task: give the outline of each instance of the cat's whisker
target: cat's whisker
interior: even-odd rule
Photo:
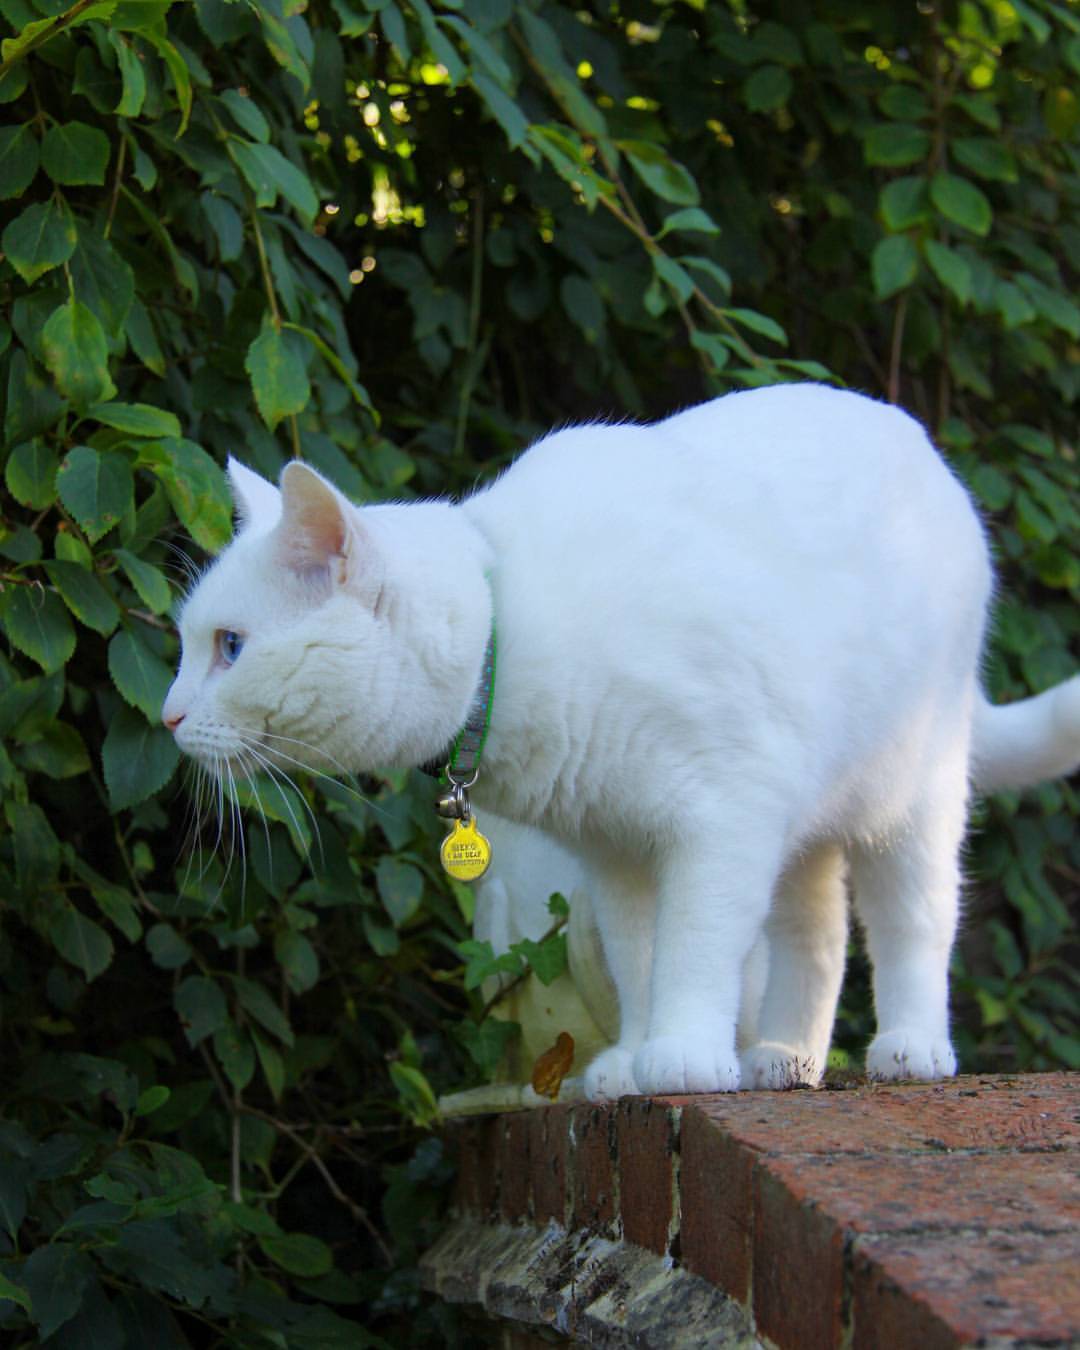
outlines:
[[[318,844],[321,861],[325,861],[325,857],[317,817],[298,786],[288,773],[250,745],[246,745],[245,750],[266,772],[278,791],[289,815],[298,839],[303,840],[303,831],[287,795],[284,791],[281,779],[295,792],[311,821],[313,837]]]
[[[252,798],[258,810],[259,816],[263,829],[266,847],[268,870],[272,880],[273,859],[269,824],[259,791],[257,778],[249,762],[250,754],[246,746],[237,759],[237,764],[243,772],[251,791]]]
[[[302,739],[250,728],[238,727],[237,731],[245,740],[245,745],[250,746],[252,741],[261,745],[265,750],[316,777],[346,788],[365,801],[369,800],[356,784],[356,775],[327,751]],[[323,771],[273,745],[267,745],[270,741],[295,745],[325,760],[336,772],[332,774]]]

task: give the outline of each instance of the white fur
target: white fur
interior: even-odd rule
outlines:
[[[985,541],[972,505],[915,422],[897,409],[848,393],[806,384],[733,394],[651,426],[573,427],[542,440],[493,485],[458,506],[435,503],[355,509],[305,465],[288,466],[279,514],[268,484],[233,465],[242,530],[193,594],[182,615],[183,663],[162,713],[183,749],[211,763],[240,763],[245,748],[353,771],[420,763],[438,753],[466,716],[494,612],[499,642],[494,712],[476,803],[549,832],[588,869],[590,903],[621,1009],[619,1038],[585,1070],[588,1095],[729,1090],[741,1083],[736,1033],[743,965],[762,934],[769,940],[768,979],[743,1023],[756,1026],[741,1069],[752,1085],[816,1080],[824,1062],[843,962],[845,872],[849,877],[873,962],[878,1031],[867,1066],[878,1077],[937,1076],[955,1071],[948,1030],[947,965],[956,924],[973,727],[990,748],[976,763],[995,782],[1034,724],[996,741],[976,677],[992,582]],[[227,628],[247,639],[235,667],[222,664],[212,635]]]

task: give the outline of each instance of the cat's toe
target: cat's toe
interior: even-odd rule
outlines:
[[[628,1050],[614,1046],[597,1055],[587,1067],[584,1076],[584,1091],[586,1099],[593,1102],[615,1101],[624,1095],[638,1095],[633,1070],[633,1054]]]
[[[712,1093],[734,1091],[739,1088],[739,1066],[735,1055],[726,1056],[710,1042],[669,1036],[651,1038],[641,1046],[634,1058],[634,1075],[639,1092],[646,1094]]]
[[[869,1077],[881,1080],[908,1079],[936,1079],[953,1076],[957,1068],[955,1055],[948,1040],[919,1030],[902,1028],[878,1034],[867,1050],[866,1070]]]
[[[767,1089],[780,1090],[803,1086],[816,1086],[820,1081],[824,1067],[813,1053],[777,1042],[761,1042],[745,1050],[740,1057],[740,1086],[744,1089]]]

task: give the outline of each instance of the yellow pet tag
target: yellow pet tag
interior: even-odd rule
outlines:
[[[491,845],[487,838],[477,830],[475,817],[470,816],[455,822],[454,827],[442,843],[440,854],[442,866],[451,877],[463,882],[470,882],[479,879],[487,869],[491,860]]]

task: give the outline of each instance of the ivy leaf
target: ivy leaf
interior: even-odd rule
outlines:
[[[0,127],[0,200],[21,197],[36,175],[40,160],[40,147],[30,122],[17,126]]]
[[[310,400],[311,390],[303,359],[304,343],[298,335],[288,331],[278,331],[267,317],[258,336],[249,347],[245,363],[259,412],[267,426],[273,431],[284,417],[302,412]]]
[[[962,177],[946,172],[938,172],[930,181],[930,195],[933,203],[945,218],[977,235],[984,236],[989,233],[993,220],[993,213],[989,201],[980,189]]]
[[[93,544],[133,510],[134,486],[130,464],[117,452],[100,452],[83,444],[71,450],[62,462],[57,475],[57,486],[61,500]]]
[[[108,372],[108,348],[103,328],[94,312],[78,300],[70,300],[54,311],[45,325],[41,337],[45,363],[55,380],[59,392],[80,409],[100,399],[111,397],[115,390]]]
[[[54,123],[44,135],[41,146],[41,165],[52,180],[61,185],[103,185],[111,149],[108,136],[101,130],[78,121],[66,123]]]
[[[102,750],[103,771],[111,807],[114,812],[134,806],[165,786],[175,770],[180,756],[173,738],[163,726],[150,724],[133,709],[122,706],[111,720]]]
[[[49,933],[52,943],[63,957],[82,971],[87,983],[91,982],[104,972],[111,963],[113,955],[113,944],[105,930],[99,925],[85,916],[72,905],[68,906],[50,926]]]
[[[48,202],[31,205],[7,225],[0,240],[0,246],[15,269],[25,282],[31,284],[46,272],[68,260],[74,251],[78,236],[71,214],[64,204],[51,198]]]

